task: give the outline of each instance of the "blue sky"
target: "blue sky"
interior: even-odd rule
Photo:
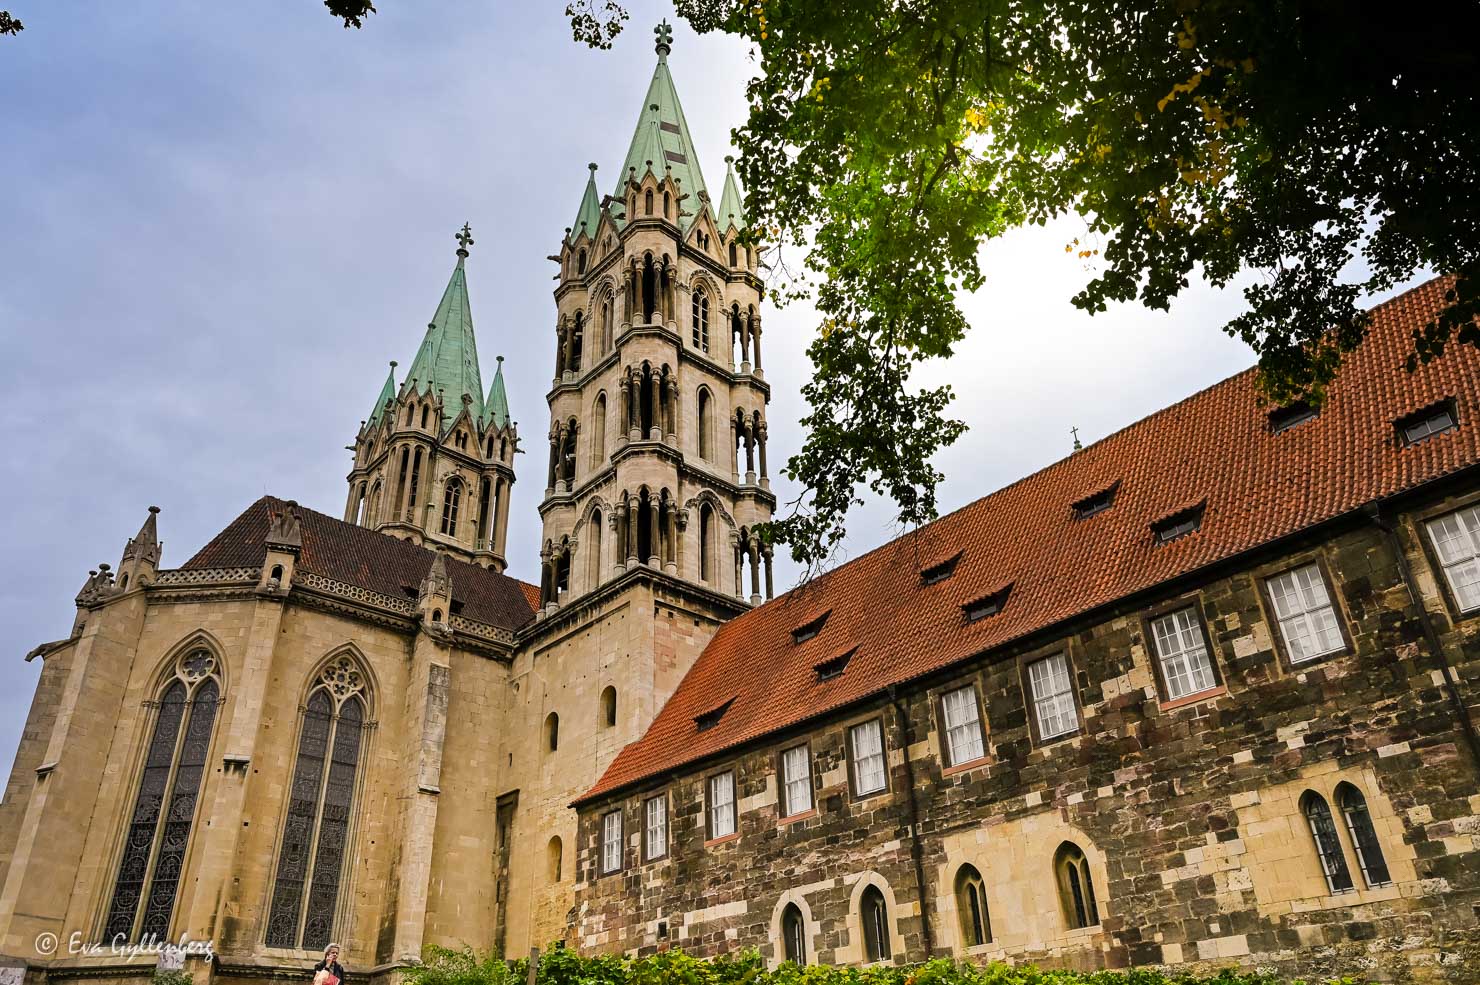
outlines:
[[[35,644],[67,635],[74,615],[73,597],[97,562],[117,563],[124,543],[156,503],[166,567],[180,564],[249,503],[268,491],[334,515],[343,512],[349,443],[384,381],[387,359],[409,364],[454,263],[453,233],[468,220],[476,238],[467,273],[485,383],[503,354],[512,408],[526,441],[511,516],[511,573],[535,581],[547,389],[554,361],[553,265],[546,259],[575,215],[590,160],[606,192],[624,155],[653,66],[652,25],[671,10],[658,0],[633,0],[633,19],[612,52],[593,52],[572,42],[561,2],[436,5],[384,0],[363,31],[343,30],[315,0],[219,4],[10,1],[26,32],[0,41],[0,92],[6,93],[0,167],[0,375],[11,422],[0,456],[10,493],[0,526],[8,557],[0,583],[0,761],[14,751],[39,668],[21,659]],[[1252,363],[1249,351],[1217,330],[1239,307],[1239,295],[1196,286],[1166,315],[1125,306],[1090,319],[1067,302],[1091,273],[1062,248],[1083,226],[1071,220],[1014,234],[984,249],[988,286],[963,302],[974,330],[955,358],[924,376],[957,387],[956,411],[973,429],[938,462],[948,476],[941,507],[950,510],[1069,453],[1071,425],[1089,442]],[[743,85],[753,69],[745,46],[725,37],[697,37],[679,23],[670,62],[710,188],[720,187],[731,129],[744,119]],[[796,450],[813,315],[801,305],[766,313],[772,464]],[[887,508],[872,502],[853,521],[848,554],[858,554],[895,533]],[[777,589],[793,584],[796,569],[780,565]],[[798,491],[775,479],[784,502]]]

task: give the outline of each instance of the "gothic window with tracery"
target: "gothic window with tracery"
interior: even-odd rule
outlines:
[[[283,831],[266,937],[268,946],[320,950],[330,943],[344,879],[353,808],[369,710],[366,677],[352,656],[341,655],[324,667],[303,709],[298,751]]]
[[[151,934],[161,938],[170,938],[170,923],[184,866],[221,693],[216,657],[207,649],[195,647],[182,655],[151,706],[155,713],[153,727],[126,836],[105,928],[105,938],[132,940]]]
[[[692,297],[692,343],[694,347],[704,352],[709,352],[709,302],[706,294],[701,290],[694,290]]]

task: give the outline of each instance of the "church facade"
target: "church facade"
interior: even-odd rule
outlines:
[[[574,222],[559,245],[547,466],[532,481],[544,481],[539,584],[504,574],[516,454],[529,443],[510,416],[501,362],[484,390],[467,285],[472,229],[459,232],[455,267],[419,347],[403,372],[396,363],[356,436],[342,519],[269,496],[253,504],[183,564],[166,568],[155,509],[119,559],[88,574],[70,634],[29,653],[43,668],[0,812],[0,953],[56,980],[147,979],[154,957],[126,958],[117,944],[209,940],[214,958],[186,962],[198,981],[300,979],[328,942],[339,942],[352,976],[388,981],[429,943],[520,953],[570,936],[575,884],[573,798],[592,786],[619,750],[639,737],[717,628],[771,594],[771,555],[752,530],[771,516],[758,258],[743,240],[744,204],[732,170],[711,197],[669,70],[667,30],[627,156],[607,195],[598,194],[593,164]]]

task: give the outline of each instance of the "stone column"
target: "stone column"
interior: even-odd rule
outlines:
[[[661,412],[662,400],[662,379],[655,368],[649,371],[651,427],[647,436],[650,440],[661,441],[663,432]]]
[[[558,477],[557,473],[558,447],[558,429],[552,428],[550,435],[550,458],[548,471],[546,495],[553,494]]]
[[[732,539],[734,558],[735,580],[735,597],[744,599],[743,563],[744,551],[743,542],[738,534],[733,534]]]
[[[760,589],[760,555],[758,539],[752,534],[748,546],[750,558],[751,580],[752,587],[750,599],[751,605],[758,605],[762,600]]]
[[[679,417],[677,383],[674,377],[670,376],[665,379],[665,407],[666,439],[668,444],[677,446],[677,430]]]
[[[731,451],[730,458],[732,481],[738,486],[740,477],[738,462],[741,436],[738,431],[737,419],[733,415],[729,419],[729,427],[731,434],[730,445]]]
[[[661,564],[661,506],[659,501],[655,496],[649,499],[650,521],[650,541],[648,547],[649,555],[646,560],[649,565],[658,570]]]
[[[496,516],[493,535],[494,551],[501,559],[505,558],[506,545],[508,526],[508,514],[512,480],[505,477],[499,476],[496,483],[497,499]]]
[[[541,561],[540,602],[541,608],[551,600],[552,596],[551,551],[547,545],[540,552]]]
[[[760,477],[762,486],[768,486],[767,458],[766,453],[766,442],[768,434],[768,430],[765,420],[763,419],[758,423],[757,435],[759,455]]]
[[[676,574],[678,569],[677,560],[677,546],[676,511],[674,502],[670,501],[665,504],[664,511],[664,529],[667,542],[665,551],[663,556],[664,570],[671,574]]]
[[[750,345],[750,337],[747,317],[743,312],[736,315],[738,326],[738,333],[740,337],[741,355],[741,373],[749,372],[750,357],[749,353]]]
[[[563,319],[557,324],[557,345],[555,379],[560,380],[562,376],[566,361],[567,342],[566,337],[566,326]]]
[[[610,532],[611,553],[613,558],[612,569],[612,576],[615,577],[626,569],[626,547],[624,539],[621,535],[621,522],[622,510],[615,506],[609,511],[608,521]]]
[[[674,540],[675,572],[681,574],[684,570],[685,553],[684,546],[688,521],[688,510],[675,510]]]
[[[761,319],[759,314],[755,314],[753,318],[752,330],[753,346],[754,368],[756,375],[761,375],[762,368],[761,347]]]
[[[745,481],[747,485],[755,484],[755,431],[752,417],[748,416],[744,420],[744,428],[743,433],[746,457],[746,466]]]
[[[773,548],[769,543],[763,546],[763,556],[765,575],[765,581],[766,599],[774,598],[773,573]]]
[[[638,513],[640,504],[636,496],[631,496],[628,500],[627,562],[629,567],[635,566],[639,562],[638,553]]]
[[[628,425],[630,441],[642,440],[641,423],[641,369],[633,368],[630,372],[630,415]]]
[[[629,439],[629,434],[631,415],[630,409],[632,397],[629,375],[623,370],[619,378],[620,399],[619,404],[620,411],[618,420],[622,423],[619,432],[619,444],[625,444]]]

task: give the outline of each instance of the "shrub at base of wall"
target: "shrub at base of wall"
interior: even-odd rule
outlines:
[[[1013,966],[998,962],[980,966],[941,959],[914,966],[883,965],[864,967],[783,964],[772,971],[758,952],[751,951],[735,956],[700,960],[676,948],[638,959],[606,954],[585,958],[559,945],[539,956],[535,985],[1305,985],[1305,981],[1264,974],[1241,974],[1230,968],[1211,976],[1190,976],[1183,973],[1166,974],[1152,969],[1087,972],[1041,970],[1031,965]],[[403,985],[529,985],[529,958],[507,961],[466,950],[427,947],[421,964],[402,969]],[[1319,985],[1358,985],[1358,979],[1319,979]]]

